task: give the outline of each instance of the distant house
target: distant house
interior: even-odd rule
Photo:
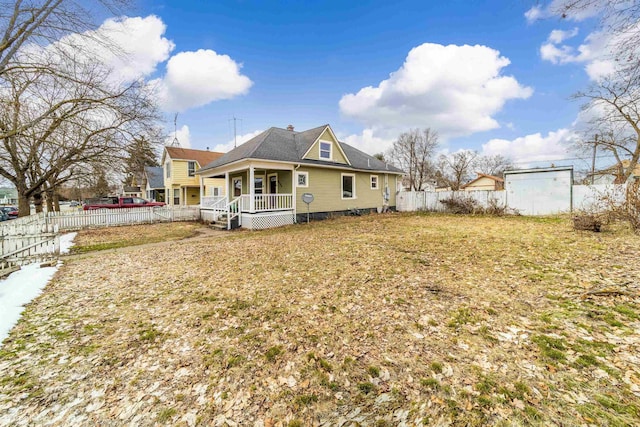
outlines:
[[[347,213],[353,210],[382,210],[396,207],[396,188],[404,172],[351,146],[339,141],[328,124],[301,132],[294,131],[293,125],[285,129],[272,127],[208,164],[196,173],[206,179],[223,179],[226,198],[202,200],[201,211],[209,210],[239,216],[239,222],[242,227],[253,229],[283,225],[306,220],[307,210],[312,218],[324,218],[331,215]],[[310,201],[312,195],[313,201],[306,205],[305,200]]]
[[[0,205],[16,205],[18,202],[18,193],[16,189],[11,187],[0,187]]]
[[[141,188],[140,186],[128,186],[126,185],[122,187],[121,194],[122,197],[142,197]]]
[[[594,185],[609,184],[613,184],[619,172],[619,166],[620,165],[616,164],[596,172],[593,174],[589,174],[587,178],[587,182],[589,183],[593,182]],[[636,179],[640,179],[640,164],[638,164],[631,173],[629,180]],[[630,160],[622,160],[621,165],[624,170],[628,169],[630,165]]]
[[[461,190],[469,192],[470,191],[493,191],[504,190],[504,181],[502,178],[495,176],[479,173],[477,173],[477,178],[462,186],[461,185]]]
[[[436,191],[437,183],[435,180],[428,180],[424,181],[418,191],[432,192]],[[414,191],[411,185],[411,181],[410,176],[406,175],[402,177],[400,186],[400,190],[405,191]]]
[[[165,198],[164,171],[162,167],[146,166],[144,169],[144,173],[146,185],[144,191],[146,200],[161,202],[165,202]]]
[[[212,162],[221,157],[223,153],[176,147],[165,147],[161,162],[164,172],[165,202],[169,205],[200,205],[201,197],[206,195],[217,196],[224,194],[224,179],[206,179],[202,181],[196,173],[205,165]]]

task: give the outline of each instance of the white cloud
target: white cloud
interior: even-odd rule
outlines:
[[[361,134],[353,134],[343,137],[339,137],[340,140],[362,151],[371,155],[387,151],[392,146],[395,139],[393,138],[387,138],[376,136],[374,134],[374,129],[368,128],[363,130]]]
[[[176,132],[172,132],[166,139],[166,145],[171,145],[176,138],[177,138],[180,148],[191,148],[190,131],[189,127],[187,125],[183,125],[180,129],[179,127]]]
[[[263,130],[257,130],[252,132],[237,136],[236,141],[237,139],[237,146],[241,145],[256,136],[263,132]],[[224,152],[224,153],[228,152],[234,148],[234,138],[225,143],[214,146],[212,151],[219,152]]]
[[[108,77],[115,82],[130,82],[148,76],[154,72],[159,64],[167,60],[171,52],[175,47],[174,43],[163,36],[167,27],[159,17],[152,15],[145,17],[127,17],[108,19],[96,30],[87,32],[81,36],[76,34],[66,36],[50,47],[69,51],[73,48],[73,55],[78,58],[90,63],[100,62],[112,71]]]
[[[516,163],[543,161],[554,161],[568,157],[569,151],[569,147],[578,137],[575,132],[569,129],[558,129],[560,130],[550,132],[545,136],[539,133],[517,138],[513,140],[497,139],[492,139],[482,146],[482,155],[495,155],[499,154],[503,156],[511,159]]]
[[[602,12],[603,6],[606,2],[593,1],[588,3],[585,7],[572,9],[565,15],[566,6],[575,3],[575,0],[553,0],[543,6],[539,5],[535,5],[526,11],[524,15],[528,23],[532,23],[538,20],[554,17],[560,17],[572,21],[579,22],[598,15]]]
[[[241,95],[246,94],[253,83],[249,78],[240,73],[241,64],[239,64],[227,55],[221,55],[212,50],[202,49],[194,52],[182,52],[170,57],[166,67],[166,73],[161,79],[157,79],[149,83],[155,86],[163,107],[167,111],[182,111],[204,105],[214,101],[228,99]]]
[[[486,46],[462,46],[425,43],[411,50],[402,66],[376,87],[368,86],[355,93],[344,95],[338,104],[342,113],[363,123],[370,128],[385,128],[406,129],[410,127],[430,127],[438,131],[442,138],[466,135],[499,127],[498,123],[492,116],[501,110],[507,100],[528,98],[532,93],[532,89],[519,84],[514,77],[501,75],[501,70],[511,62],[507,58],[500,56],[499,52]]]
[[[576,36],[578,33],[578,29],[577,27],[572,30],[568,31],[558,30],[552,30],[547,40],[553,43],[557,44],[561,43],[566,40]]]

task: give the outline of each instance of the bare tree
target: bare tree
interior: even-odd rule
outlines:
[[[57,42],[65,35],[72,33],[83,34],[89,37],[96,37],[96,35],[86,35],[87,30],[95,28],[94,16],[101,13],[119,14],[131,4],[130,0],[97,0],[81,2],[70,0],[16,0],[10,1],[0,0],[0,77],[12,63],[16,64],[15,58],[23,47],[30,43],[41,45]],[[100,43],[110,43],[101,39]]]
[[[495,155],[478,156],[475,160],[472,166],[475,172],[477,172],[489,175],[501,177],[505,170],[512,168],[512,164],[511,160],[499,154]]]
[[[420,191],[430,178],[432,178],[434,171],[433,156],[438,145],[438,133],[429,128],[423,129],[413,129],[407,132],[402,133],[394,143],[389,152],[389,157],[393,163],[408,174],[410,188],[416,191]]]
[[[439,177],[455,191],[459,190],[462,185],[469,180],[473,165],[477,155],[476,151],[466,150],[462,150],[450,155],[441,155],[438,163]]]
[[[2,75],[7,84],[0,93],[0,175],[12,182],[18,191],[20,215],[28,215],[30,196],[38,206],[42,193],[68,181],[73,173],[75,165],[96,162],[107,164],[124,158],[125,147],[134,136],[145,133],[146,127],[151,126],[156,118],[155,108],[141,82],[137,82],[121,87],[110,84],[106,77],[109,71],[104,69],[98,64],[84,64],[78,59],[60,68],[62,73],[50,74],[50,66],[39,69],[15,69]]]
[[[600,137],[586,141],[584,145],[591,146],[597,144],[598,149],[610,152],[617,159],[615,183],[624,183],[630,177],[640,158],[640,71],[636,68],[630,68],[620,71],[595,83],[587,91],[576,93],[575,98],[588,100],[582,108],[592,114],[590,134],[596,133]],[[622,163],[624,158],[628,158],[629,162]]]
[[[557,3],[552,11],[564,18],[569,19],[583,15],[593,15],[598,17],[600,29],[614,35],[614,45],[610,46],[614,55],[619,62],[638,64],[637,50],[640,45],[640,28],[638,24],[640,20],[640,1],[636,0],[566,0]]]

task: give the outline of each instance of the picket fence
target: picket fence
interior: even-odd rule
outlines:
[[[0,243],[2,251],[0,255],[0,270],[12,268],[13,266],[48,260],[57,257],[60,251],[60,240],[59,227],[56,225],[43,223],[37,224],[7,224],[0,227]]]
[[[162,222],[187,221],[196,221],[200,219],[200,207],[160,207],[117,209],[112,209],[40,213],[0,223],[0,276],[11,271],[17,266],[56,258],[60,252],[60,232],[102,227],[129,225]]]

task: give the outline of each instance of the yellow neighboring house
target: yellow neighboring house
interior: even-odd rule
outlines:
[[[164,170],[164,185],[167,204],[177,206],[196,205],[200,204],[201,196],[201,188],[203,192],[202,196],[225,196],[225,179],[204,178],[201,182],[200,176],[195,173],[203,166],[221,157],[224,153],[176,147],[165,147],[162,157],[161,163]]]
[[[477,172],[478,177],[477,178],[462,186],[461,190],[469,192],[470,191],[495,191],[504,190],[504,181],[502,178]]]

